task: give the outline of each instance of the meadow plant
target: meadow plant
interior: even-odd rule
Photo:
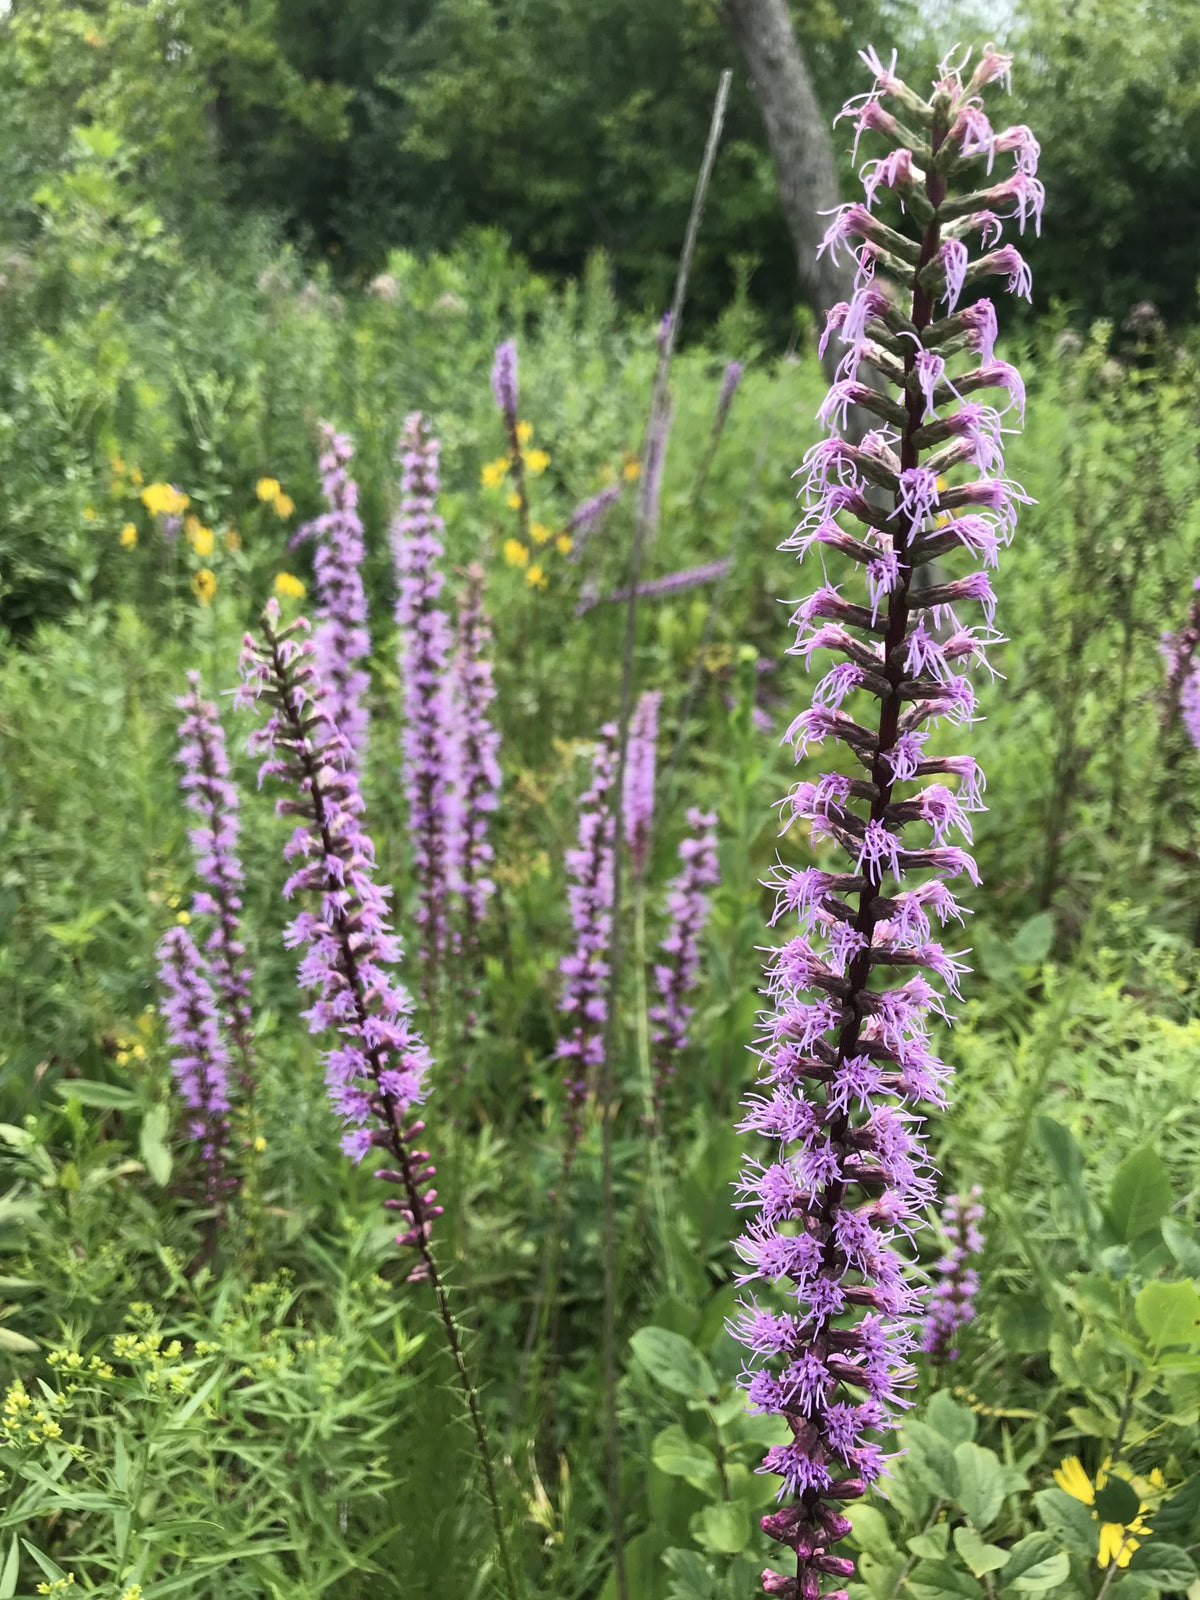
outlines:
[[[640,881],[644,874],[652,836],[654,810],[657,732],[661,692],[645,691],[640,697],[631,721],[623,792],[623,827],[634,879]]]
[[[355,453],[351,439],[323,421],[319,426],[323,446],[318,465],[328,510],[296,531],[291,546],[309,539],[315,540],[314,569],[318,607],[314,636],[320,680],[325,684],[333,725],[342,733],[351,756],[359,764],[365,756],[369,719],[364,700],[370,680],[361,664],[369,657],[368,606],[361,573],[365,552],[363,523],[358,513],[358,486],[348,469]]]
[[[460,826],[454,789],[456,749],[451,729],[451,627],[440,602],[444,579],[438,565],[443,553],[443,522],[436,509],[439,489],[439,444],[418,412],[405,419],[399,449],[402,471],[400,512],[392,527],[391,539],[397,582],[396,620],[400,631],[400,668],[404,710],[403,773],[417,882],[417,910],[423,997],[431,1004],[447,949],[450,883]]]
[[[973,1263],[984,1247],[984,1238],[978,1226],[985,1216],[980,1186],[973,1186],[968,1196],[952,1196],[941,1213],[941,1224],[951,1247],[936,1266],[939,1278],[929,1297],[921,1343],[922,1350],[935,1363],[955,1360],[957,1355],[956,1337],[958,1330],[975,1320],[979,1279]]]
[[[252,1091],[255,1074],[252,1009],[250,1003],[251,975],[241,934],[243,868],[238,853],[239,823],[239,795],[231,779],[224,732],[216,706],[201,695],[199,672],[188,672],[189,692],[175,701],[183,716],[178,728],[179,746],[177,759],[183,770],[180,784],[188,808],[200,819],[200,825],[189,832],[197,873],[204,887],[193,896],[192,914],[212,918],[212,929],[205,946],[224,1026],[236,1048],[243,1091]]]
[[[451,852],[455,867],[454,888],[463,905],[463,944],[469,953],[477,946],[479,929],[495,886],[489,874],[495,851],[489,839],[490,822],[498,806],[501,781],[499,758],[500,737],[490,714],[496,695],[491,663],[487,653],[492,636],[490,619],[484,607],[485,575],[481,565],[473,562],[467,569],[458,601],[455,651],[452,670],[452,721],[457,747],[453,767],[459,797],[455,810],[461,837]]]
[[[522,428],[519,413],[518,353],[515,340],[510,339],[500,343],[495,350],[491,379],[494,398],[504,420],[507,440],[507,449],[517,502],[518,519],[524,544],[528,549],[532,543],[528,497],[525,479]]]
[[[693,1009],[689,999],[699,977],[702,934],[709,914],[710,891],[720,882],[715,813],[689,808],[686,817],[689,831],[679,845],[680,871],[670,883],[667,896],[668,930],[662,941],[654,975],[658,999],[648,1014],[653,1027],[654,1065],[653,1100],[657,1117],[681,1053],[686,1048]]]
[[[559,1040],[557,1055],[569,1065],[566,1079],[567,1160],[569,1164],[579,1139],[590,1081],[603,1059],[607,1008],[608,954],[611,929],[615,843],[614,791],[617,729],[613,723],[604,724],[593,753],[591,783],[579,802],[578,844],[565,857],[569,876],[568,901],[575,937],[574,949],[558,963],[563,984],[558,1007],[567,1019],[569,1031]]]
[[[613,505],[622,497],[623,485],[620,481],[603,488],[576,507],[564,526],[564,533],[573,540],[569,558],[573,564],[578,562],[591,537],[600,529]]]
[[[172,1074],[188,1115],[187,1130],[198,1145],[205,1176],[206,1198],[210,1204],[219,1203],[225,1186],[225,1154],[229,1136],[229,1056],[220,1026],[217,1003],[207,966],[185,926],[175,925],[166,932],[158,944],[159,978],[164,994],[162,1010],[172,1056]]]
[[[1186,623],[1177,636],[1164,635],[1162,643],[1167,665],[1167,673],[1163,699],[1162,725],[1165,730],[1179,710],[1192,743],[1200,749],[1200,669],[1194,659],[1200,639],[1200,577],[1193,584],[1193,595]]]
[[[798,822],[843,851],[845,863],[778,869],[776,919],[795,914],[801,927],[773,956],[766,973],[760,1085],[746,1100],[742,1130],[772,1140],[776,1154],[748,1160],[737,1187],[751,1218],[738,1242],[742,1284],[788,1283],[785,1311],[748,1297],[732,1327],[753,1358],[742,1378],[751,1408],[783,1418],[791,1438],[767,1451],[761,1470],[779,1475],[781,1508],[763,1519],[764,1531],[794,1552],[795,1573],[764,1572],[765,1593],[816,1600],[831,1579],[840,1600],[855,1564],[833,1549],[851,1528],[840,1504],[859,1497],[885,1467],[881,1435],[897,1423],[912,1376],[913,1318],[921,1305],[902,1252],[935,1190],[920,1130],[922,1104],[945,1105],[948,1069],[929,1049],[928,1022],[958,990],[964,963],[932,937],[932,926],[964,915],[946,880],[977,877],[968,812],[982,808],[982,777],[972,757],[928,749],[936,723],[970,724],[976,702],[967,671],[984,660],[996,601],[984,570],[916,586],[915,573],[962,551],[990,566],[1013,533],[1022,491],[1002,477],[1001,413],[965,397],[984,388],[1007,390],[1010,408],[1024,405],[1020,375],[994,355],[997,316],[989,299],[961,307],[964,290],[995,274],[1027,294],[1030,273],[1015,247],[997,244],[1006,218],[1039,221],[1038,144],[1024,126],[993,132],[979,94],[988,82],[1009,79],[1011,60],[987,48],[973,74],[946,62],[927,102],[868,51],[873,89],[846,107],[859,139],[876,132],[893,148],[862,168],[865,202],[839,208],[821,248],[836,251],[854,239],[855,296],[830,310],[821,349],[836,332],[847,348],[819,417],[830,427],[858,405],[880,422],[857,446],[835,436],[813,446],[802,467],[808,509],[787,546],[802,556],[815,544],[863,570],[861,599],[826,581],[797,609],[795,655],[832,651],[838,658],[787,733],[797,758],[832,740],[857,762],[857,776],[831,767],[816,781],[797,782],[781,807],[785,829]],[[918,237],[891,228],[873,210],[888,192]],[[963,624],[955,611],[965,601],[981,605],[985,629]],[[992,181],[996,159],[1013,155],[1013,175]],[[965,193],[949,186],[977,171],[985,183]],[[957,355],[975,362],[950,375]]]

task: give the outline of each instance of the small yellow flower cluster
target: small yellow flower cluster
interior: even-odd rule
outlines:
[[[136,525],[132,521],[127,521],[122,527],[119,534],[119,541],[123,549],[129,550],[136,549],[138,542],[138,531]]]
[[[112,1379],[115,1375],[114,1370],[109,1363],[96,1354],[87,1359],[79,1351],[55,1350],[48,1355],[48,1365],[57,1372],[64,1385],[66,1395],[73,1393],[84,1379],[89,1377],[104,1380]]]
[[[140,1335],[135,1333],[116,1335],[112,1342],[114,1357],[125,1361],[137,1370],[147,1390],[160,1393],[165,1391],[177,1396],[186,1393],[193,1386],[194,1366],[182,1360],[183,1348],[180,1340],[174,1339],[164,1346],[161,1331],[149,1329]],[[141,1308],[131,1306],[131,1312],[137,1315]]]
[[[300,600],[304,598],[306,593],[306,586],[300,579],[288,572],[281,572],[276,575],[274,582],[274,593],[281,599],[293,599]]]
[[[119,1600],[143,1600],[143,1591],[140,1583],[134,1583],[127,1586],[122,1592]]]
[[[39,1404],[30,1396],[22,1380],[18,1378],[8,1386],[0,1413],[0,1441],[14,1447],[30,1447],[61,1440],[63,1431],[60,1422],[47,1410],[47,1406],[60,1412],[69,1405],[68,1397],[43,1385],[44,1402]]]
[[[272,477],[261,477],[256,484],[256,495],[259,501],[265,504],[270,504],[281,519],[286,519],[292,515],[295,509],[294,501],[283,490],[279,480]]]
[[[193,591],[202,604],[206,605],[210,604],[216,593],[218,585],[216,576],[208,567],[201,567],[191,576],[191,586]]]
[[[190,513],[184,517],[183,527],[185,535],[194,552],[203,559],[212,555],[215,544],[214,534],[211,528],[203,524],[196,515]]]
[[[55,1579],[48,1583],[44,1582],[40,1583],[35,1587],[38,1595],[46,1596],[65,1593],[71,1587],[75,1586],[75,1577],[73,1572],[69,1572],[65,1578]]]
[[[543,474],[550,464],[551,458],[548,452],[540,448],[524,449],[533,436],[533,424],[523,419],[517,426],[518,443],[521,447],[520,460],[526,474],[532,477],[537,477]],[[481,486],[488,489],[495,489],[502,486],[513,464],[511,456],[507,453],[484,464],[481,470]],[[519,494],[509,494],[508,503],[515,509],[520,503]]]
[[[143,1061],[147,1060],[147,1053],[145,1045],[141,1041],[126,1035],[118,1035],[115,1040],[116,1050],[115,1059],[117,1064],[121,1066],[127,1065],[130,1060]],[[141,1023],[139,1018],[139,1028]]]
[[[165,482],[157,482],[146,486],[141,493],[142,502],[151,515],[179,515],[185,512],[190,505],[190,497]]]

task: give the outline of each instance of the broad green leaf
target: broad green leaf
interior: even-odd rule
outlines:
[[[958,1486],[953,1453],[944,1438],[932,1428],[922,1422],[914,1421],[905,1425],[903,1436],[911,1452],[911,1465],[914,1472],[938,1497],[952,1502],[956,1500]]]
[[[1189,1345],[1200,1342],[1200,1295],[1194,1282],[1189,1279],[1176,1282],[1155,1281],[1145,1285],[1136,1298],[1135,1309],[1137,1320],[1156,1349],[1161,1349],[1169,1345]]]
[[[1094,1508],[1101,1523],[1119,1523],[1127,1526],[1137,1519],[1140,1507],[1139,1496],[1130,1483],[1115,1474],[1106,1481],[1103,1488],[1096,1491]]]
[[[1001,1588],[1012,1588],[1022,1593],[1036,1592],[1055,1587],[1064,1581],[1070,1571],[1070,1560],[1066,1553],[1058,1549],[1055,1541],[1048,1533],[1034,1533],[1020,1540],[1009,1552],[1006,1564],[999,1572],[998,1583]]]
[[[977,1531],[984,1532],[998,1516],[1004,1501],[1004,1486],[1000,1463],[996,1454],[969,1441],[955,1446],[954,1459],[958,1482],[957,1502]]]
[[[976,1579],[1003,1567],[1008,1559],[1008,1551],[998,1546],[986,1543],[973,1529],[959,1526],[954,1532],[954,1542],[956,1550]]]
[[[1039,1354],[1048,1348],[1052,1327],[1050,1312],[1038,1297],[1030,1295],[1010,1295],[1002,1297],[995,1315],[995,1332],[1009,1351],[1015,1354]]]
[[[915,1556],[932,1560],[938,1560],[945,1556],[948,1548],[950,1528],[946,1521],[939,1521],[929,1528],[911,1537],[907,1542],[907,1548]]]
[[[1131,1558],[1128,1572],[1151,1577],[1160,1590],[1185,1591],[1197,1580],[1197,1568],[1190,1554],[1181,1547],[1151,1538],[1140,1545]]]
[[[1023,965],[1037,965],[1049,955],[1055,935],[1055,924],[1053,915],[1049,912],[1039,912],[1023,923],[1012,940],[1012,956],[1017,963]]]
[[[1118,1239],[1127,1244],[1158,1224],[1171,1206],[1171,1186],[1169,1174],[1161,1158],[1152,1146],[1142,1145],[1122,1161],[1115,1174],[1108,1198],[1108,1215]]]
[[[161,1187],[169,1182],[173,1165],[171,1153],[166,1142],[169,1123],[169,1111],[165,1102],[152,1106],[143,1118],[140,1134],[139,1151],[142,1160],[151,1176]]]
[[[902,1574],[906,1569],[905,1562],[898,1554],[890,1560],[881,1561],[865,1553],[857,1559],[857,1576],[869,1593],[872,1600],[894,1600],[898,1593]]]
[[[658,1383],[672,1392],[689,1396],[711,1396],[716,1392],[717,1384],[707,1361],[688,1340],[663,1328],[648,1326],[638,1330],[630,1340],[636,1359]]]
[[[949,1597],[961,1597],[965,1600],[979,1600],[983,1593],[981,1586],[969,1573],[952,1561],[919,1561],[906,1583],[906,1590],[920,1600],[945,1600]]]
[[[625,1566],[630,1600],[644,1600],[660,1591],[661,1568],[660,1559],[667,1540],[657,1528],[650,1528],[636,1535],[625,1546]],[[616,1573],[611,1571],[601,1591],[600,1600],[618,1600]],[[157,1581],[154,1588],[155,1600],[162,1587]]]
[[[751,1525],[748,1509],[743,1501],[729,1501],[708,1506],[691,1519],[690,1529],[697,1542],[704,1548],[718,1554],[737,1554],[745,1548],[750,1539]]]
[[[679,1424],[673,1424],[662,1430],[655,1438],[652,1447],[652,1459],[655,1466],[668,1475],[681,1477],[708,1495],[716,1492],[719,1480],[715,1457],[705,1446],[692,1440]]]
[[[883,1562],[892,1561],[897,1553],[886,1519],[878,1509],[865,1503],[858,1503],[847,1508],[846,1513],[853,1526],[853,1537],[860,1550]]]
[[[54,1084],[55,1093],[65,1100],[75,1099],[83,1106],[106,1109],[130,1110],[137,1107],[139,1099],[135,1091],[127,1087],[108,1083],[98,1080],[74,1079],[62,1079]]]
[[[1162,1217],[1161,1228],[1164,1241],[1181,1270],[1190,1277],[1200,1278],[1200,1242],[1172,1215]]]
[[[672,1575],[672,1581],[667,1600],[713,1600],[714,1590],[714,1578],[707,1564],[695,1550],[671,1548],[663,1552],[662,1561]]]
[[[1034,1502],[1046,1530],[1068,1550],[1087,1559],[1094,1559],[1098,1552],[1098,1523],[1087,1506],[1058,1487],[1041,1490],[1034,1497]]]
[[[1074,1195],[1081,1195],[1083,1191],[1082,1177],[1083,1165],[1082,1152],[1070,1129],[1053,1118],[1041,1114],[1036,1121],[1037,1131],[1044,1149],[1061,1183]]]
[[[14,1353],[25,1354],[35,1352],[39,1347],[35,1341],[7,1326],[0,1326],[0,1350],[5,1350]]]
[[[969,1408],[958,1405],[945,1390],[939,1390],[930,1398],[923,1420],[953,1446],[974,1439],[976,1432],[976,1420],[974,1414]]]

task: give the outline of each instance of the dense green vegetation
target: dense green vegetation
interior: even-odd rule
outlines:
[[[221,6],[157,11],[115,0],[91,10],[18,6],[4,25],[0,600],[0,1597],[80,1591],[115,1600],[490,1595],[501,1591],[474,1445],[425,1287],[408,1283],[372,1177],[343,1159],[282,933],[286,830],[243,747],[253,718],[230,707],[240,641],[283,573],[312,589],[311,552],[288,537],[319,510],[316,421],[355,437],[372,633],[367,817],[406,944],[415,944],[411,847],[398,783],[399,694],[388,525],[397,505],[396,438],[405,413],[422,409],[441,438],[448,575],[475,559],[487,569],[504,777],[476,1019],[432,1024],[436,1067],[427,1118],[445,1212],[436,1235],[492,1436],[507,1532],[528,1596],[615,1600],[602,1421],[602,1145],[594,1108],[564,1194],[558,961],[570,946],[564,870],[592,740],[619,704],[622,608],[576,603],[624,581],[658,320],[675,261],[715,74],[730,49],[707,6],[520,6],[506,12],[461,0],[420,7]],[[1026,114],[1047,147],[1042,293],[1073,301],[1007,335],[1029,384],[1028,421],[1007,462],[1033,499],[996,579],[1003,644],[971,743],[989,778],[968,930],[974,971],[943,1051],[958,1069],[953,1108],[930,1129],[946,1192],[982,1185],[987,1214],[980,1311],[953,1366],[921,1363],[895,1474],[853,1512],[857,1600],[1196,1595],[1200,1518],[1200,1234],[1195,1080],[1200,1060],[1197,754],[1176,719],[1162,723],[1161,632],[1182,626],[1200,561],[1200,346],[1128,303],[1153,293],[1177,321],[1191,313],[1191,264],[1182,245],[1129,253],[1152,215],[1193,184],[1192,8],[1148,8],[1141,48],[1119,53],[1115,7],[1078,11],[1069,50],[1055,7],[1032,12]],[[807,334],[793,356],[776,337],[792,280],[755,113],[743,86],[704,238],[697,304],[672,376],[675,412],[650,578],[729,556],[729,579],[641,602],[635,683],[663,691],[659,823],[643,902],[627,903],[626,949],[656,945],[688,805],[718,812],[721,857],[691,1043],[664,1120],[657,1196],[643,1115],[637,961],[622,971],[614,1158],[621,1482],[631,1600],[730,1600],[756,1592],[771,1485],[754,1471],[773,1434],[735,1389],[733,1195],[773,860],[808,843],[778,836],[775,803],[798,775],[778,741],[808,692],[782,605],[813,585],[777,547],[795,522],[793,472],[811,441],[824,384]],[[215,1228],[171,1085],[154,949],[195,888],[174,754],[177,697],[192,667],[221,701],[242,798],[260,1075],[238,1196]],[[496,343],[518,339],[523,413],[548,460],[529,482],[533,520],[551,530],[607,481],[630,486],[578,565],[548,539],[541,574],[505,557],[516,514],[484,470],[505,448],[488,376]],[[806,36],[834,105],[872,15],[816,9]],[[186,492],[197,528],[172,538],[144,494],[155,483]],[[722,371],[736,357],[748,368],[702,483]],[[1141,1533],[1129,1567],[1104,1559],[1104,1522]],[[559,1261],[547,1324],[535,1340],[546,1259]]]

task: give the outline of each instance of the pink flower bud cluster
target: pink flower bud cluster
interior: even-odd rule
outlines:
[[[750,1353],[743,1379],[750,1408],[781,1417],[789,1437],[768,1451],[761,1470],[779,1475],[781,1508],[762,1521],[767,1534],[790,1548],[789,1571],[764,1574],[764,1592],[805,1600],[844,1598],[854,1563],[834,1550],[851,1528],[842,1509],[884,1470],[883,1439],[905,1408],[920,1295],[911,1281],[911,1239],[935,1193],[922,1133],[923,1107],[945,1105],[948,1070],[930,1048],[930,1015],[944,1016],[966,967],[937,934],[965,914],[949,884],[979,880],[970,850],[972,813],[982,808],[983,777],[971,757],[948,753],[935,727],[968,727],[976,711],[970,669],[985,666],[995,601],[986,570],[1013,535],[1023,492],[1002,475],[1003,419],[1024,404],[1020,375],[993,355],[997,317],[988,299],[963,304],[965,294],[992,277],[1027,293],[1029,272],[1013,245],[996,243],[1003,223],[1041,219],[1036,142],[1025,128],[992,131],[980,90],[1009,72],[1009,59],[989,49],[973,73],[946,63],[927,101],[869,53],[873,89],[846,109],[859,139],[880,136],[890,150],[862,167],[865,199],[835,215],[823,248],[850,248],[857,269],[853,298],[831,310],[822,343],[837,335],[846,349],[821,418],[832,428],[856,405],[878,422],[858,446],[833,436],[812,447],[801,470],[807,509],[788,547],[837,567],[796,610],[794,655],[834,659],[788,732],[797,757],[836,744],[843,757],[789,792],[782,821],[806,827],[821,862],[778,869],[776,918],[797,925],[767,966],[759,1083],[746,1101],[742,1129],[765,1140],[737,1185],[748,1220],[737,1246],[747,1293],[732,1329]],[[1004,411],[967,397],[985,389],[1008,394]],[[899,203],[896,229],[875,214],[886,194]],[[995,175],[1002,156],[1015,160],[1011,178]],[[954,575],[962,555],[983,567]]]

